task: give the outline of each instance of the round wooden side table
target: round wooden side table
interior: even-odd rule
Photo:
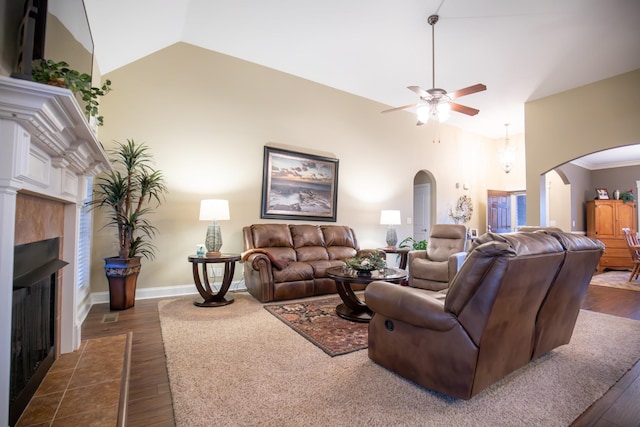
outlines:
[[[378,248],[387,254],[398,254],[400,257],[398,268],[405,270],[407,269],[408,254],[410,250],[409,248],[389,247]]]
[[[188,261],[192,263],[193,276],[196,287],[202,298],[194,301],[194,305],[201,307],[215,307],[227,305],[234,302],[233,297],[225,295],[230,287],[234,274],[236,262],[240,260],[240,254],[223,254],[216,256],[200,256],[192,255],[188,257]],[[207,272],[207,264],[214,264],[217,263],[225,263],[223,278],[220,289],[217,293],[213,292],[209,282],[209,278]],[[202,273],[203,279],[201,280],[198,268],[199,263],[202,267]]]

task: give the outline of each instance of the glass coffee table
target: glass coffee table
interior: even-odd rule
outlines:
[[[371,319],[373,313],[367,306],[365,302],[358,297],[354,292],[351,285],[353,283],[367,284],[373,281],[380,280],[397,284],[402,282],[407,276],[407,271],[396,268],[386,268],[380,271],[376,270],[367,275],[359,274],[357,271],[345,266],[339,267],[333,267],[326,270],[326,275],[335,280],[337,290],[343,302],[336,307],[336,314],[345,319],[352,321],[364,323],[368,323]]]

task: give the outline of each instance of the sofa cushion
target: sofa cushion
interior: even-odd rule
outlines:
[[[355,238],[350,227],[344,226],[320,226],[324,237],[325,246],[329,247],[334,246],[344,246],[354,248],[358,247],[357,246]]]
[[[410,268],[413,275],[422,279],[448,283],[449,279],[449,272],[448,263],[427,259],[417,258],[412,261]]]
[[[324,238],[320,227],[316,225],[290,225],[290,230],[293,241],[293,247],[298,248],[308,246],[325,246]]]
[[[427,245],[427,257],[433,261],[438,261],[443,262],[448,260],[449,256],[455,253],[460,252],[465,250],[466,240],[466,227],[462,225],[442,224],[433,224]]]
[[[295,249],[298,262],[299,261],[303,261],[328,260],[329,256],[326,248],[322,246],[308,246]]]
[[[314,270],[314,278],[322,278],[326,277],[326,269],[330,268],[344,265],[344,262],[339,260],[320,260],[316,261],[310,261],[308,262]]]
[[[285,247],[271,247],[264,250],[269,253],[269,257],[272,258],[277,259],[282,268],[287,268],[288,264],[294,261],[297,261],[296,254],[295,250],[291,248]]]
[[[433,261],[442,262],[447,261],[450,255],[457,252],[464,250],[464,246],[461,246],[459,241],[446,238],[435,238],[431,237],[428,243],[427,248],[427,256]]]
[[[251,226],[253,238],[253,248],[288,247],[294,247],[288,225],[284,224],[255,224]]]
[[[314,275],[313,269],[311,265],[305,262],[291,262],[285,269],[281,270],[272,270],[273,274],[274,282],[288,282],[308,280],[313,279]]]
[[[330,260],[342,260],[356,256],[357,250],[351,247],[345,246],[333,246],[327,248],[327,252]]]

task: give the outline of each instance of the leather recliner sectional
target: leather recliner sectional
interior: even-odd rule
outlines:
[[[423,289],[404,287],[378,281],[370,283],[365,292],[365,301],[374,314],[369,326],[369,357],[378,364],[422,386],[458,398],[469,399],[493,383],[552,349],[569,342],[588,285],[603,252],[603,244],[586,236],[557,232],[525,232],[505,234],[487,233],[476,240],[465,261],[451,283],[444,301],[436,299]]]

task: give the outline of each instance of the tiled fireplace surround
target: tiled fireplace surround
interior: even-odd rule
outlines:
[[[9,391],[13,265],[14,246],[54,237],[62,237],[60,258],[70,263],[59,274],[59,295],[57,305],[56,345],[58,353],[66,353],[76,350],[80,345],[80,322],[88,308],[88,289],[79,290],[77,286],[77,260],[79,212],[86,189],[86,176],[95,175],[110,167],[106,156],[77,102],[68,90],[7,77],[0,75],[0,320],[0,427],[9,423]]]

